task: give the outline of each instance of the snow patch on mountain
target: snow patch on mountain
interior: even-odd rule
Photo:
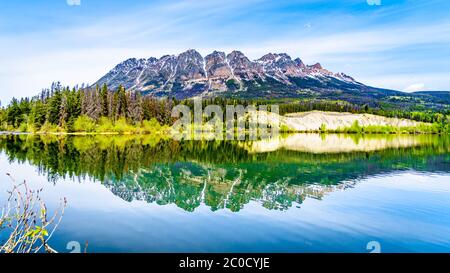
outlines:
[[[323,68],[321,64],[305,65],[299,58],[293,59],[286,53],[269,53],[256,60],[252,61],[239,51],[233,51],[227,55],[223,52],[215,51],[204,57],[194,49],[190,49],[177,55],[165,55],[158,59],[153,57],[146,59],[131,58],[119,64],[94,84],[102,85],[106,84],[110,89],[115,89],[122,84],[126,89],[155,94],[181,94],[185,97],[191,97],[200,94],[241,90],[245,91],[249,84],[254,84],[263,88],[265,83],[277,82],[282,86],[294,88],[304,81],[309,84],[308,89],[314,88],[314,84],[308,81],[313,80],[319,85],[332,81],[336,81],[335,85],[346,84],[360,84],[351,77],[343,73],[334,73]],[[267,92],[272,92],[269,86]]]

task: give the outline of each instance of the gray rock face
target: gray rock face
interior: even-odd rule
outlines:
[[[253,80],[259,78],[263,78],[262,67],[258,63],[250,61],[242,52],[238,51],[232,51],[227,57],[228,62],[233,70],[234,75],[239,78],[243,80]]]
[[[165,55],[158,59],[153,57],[148,59],[129,59],[119,64],[95,83],[100,85],[107,84],[110,89],[116,89],[120,84],[129,90],[133,90],[157,96],[193,97],[199,95],[213,95],[218,92],[227,92],[246,91],[254,84],[261,89],[267,88],[269,92],[276,82],[278,86],[286,86],[288,90],[303,89],[302,83],[306,81],[308,90],[315,88],[314,83],[320,88],[320,82],[329,85],[330,81],[337,81],[339,85],[348,84],[361,85],[352,78],[342,73],[334,73],[323,68],[319,63],[312,65],[305,65],[299,58],[293,59],[285,53],[269,53],[254,61],[249,60],[241,51],[233,51],[227,55],[223,52],[215,51],[205,57],[195,50],[191,49],[177,55]]]
[[[233,72],[231,67],[224,52],[222,52],[214,51],[214,52],[210,54],[205,57],[205,68],[207,72],[208,78],[213,79],[227,79],[233,77]]]
[[[176,76],[176,80],[181,81],[185,81],[203,79],[207,78],[206,71],[204,67],[204,61],[202,56],[197,51],[193,50],[189,50],[182,53],[178,56],[177,60],[175,76]]]
[[[257,60],[262,66],[265,74],[270,76],[277,80],[281,81],[287,84],[290,84],[289,77],[299,77],[306,76],[306,70],[303,64],[300,59],[295,59],[298,61],[293,61],[290,56],[284,53],[278,54],[269,53]]]

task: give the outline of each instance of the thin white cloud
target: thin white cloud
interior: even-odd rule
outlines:
[[[367,77],[362,77],[358,79],[370,86],[381,87],[390,89],[406,91],[410,92],[415,91],[449,91],[448,86],[448,73],[416,73],[412,78],[411,74],[393,73],[387,73],[383,74],[379,74]],[[419,88],[418,83],[423,84],[425,89],[426,90],[405,90],[409,87],[415,85]]]
[[[259,55],[263,53],[274,49],[283,50],[297,54],[308,60],[326,59],[330,56],[338,56],[344,54],[375,53],[397,48],[415,45],[438,43],[445,43],[450,44],[450,22],[435,24],[419,27],[412,28],[408,26],[392,27],[388,29],[384,28],[361,31],[351,31],[332,34],[319,35],[312,37],[300,37],[281,39],[276,39],[245,49],[255,55]]]
[[[425,84],[423,83],[414,83],[416,84],[412,84],[408,86],[404,89],[405,92],[409,92],[424,91],[425,89]]]
[[[81,4],[81,0],[66,0],[67,5],[72,6],[80,6]]]

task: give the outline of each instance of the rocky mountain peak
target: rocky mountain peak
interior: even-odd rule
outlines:
[[[295,60],[294,58],[294,62],[296,63],[296,65],[302,68],[306,68],[306,66],[300,58],[296,58]]]
[[[225,53],[223,52],[218,51],[214,51],[214,52],[210,54],[205,57],[205,68],[207,72],[208,77],[212,79],[227,79],[232,78],[233,74],[233,70],[229,64]]]
[[[323,68],[321,64],[305,65],[300,58],[292,59],[287,53],[269,53],[256,60],[252,61],[240,51],[235,50],[227,54],[220,51],[214,51],[204,57],[194,49],[190,49],[177,55],[165,55],[159,58],[151,57],[147,59],[141,59],[131,58],[119,64],[99,80],[96,84],[106,84],[112,89],[116,89],[119,84],[130,90],[140,91],[146,94],[163,95],[173,95],[181,97],[189,97],[204,94],[211,94],[233,90],[243,91],[248,90],[250,85],[256,85],[260,89],[269,88],[278,81],[277,88],[283,88],[295,91],[296,88],[302,88],[302,82],[308,81],[307,89],[316,88],[310,84],[311,78],[315,81],[317,86],[322,86],[327,81],[355,82],[352,78],[342,73],[333,73]]]
[[[147,63],[149,64],[153,64],[157,62],[158,60],[158,59],[154,57],[151,57],[147,59]]]
[[[271,62],[275,61],[276,57],[277,59],[277,54],[271,53],[269,53],[262,56],[262,57],[258,59],[259,61],[264,62]]]
[[[304,74],[303,67],[301,61],[299,63],[292,59],[288,54],[284,53],[280,53],[276,54],[272,53],[268,53],[256,61],[263,66],[264,72],[268,75],[280,81],[284,82],[288,85],[290,82],[289,77],[300,77]]]
[[[238,51],[232,51],[231,53],[227,55],[227,59],[231,66],[241,68],[245,67],[249,67],[253,64],[252,63],[242,52]]]
[[[193,49],[190,49],[178,55],[177,62],[177,66],[176,77],[182,81],[194,80],[206,77],[206,71],[204,67],[204,62],[203,58],[200,53]]]
[[[308,66],[309,68],[318,70],[322,70],[323,68],[321,64],[320,63],[316,63],[316,64]]]
[[[233,71],[233,74],[245,80],[253,80],[261,74],[262,74],[261,67],[255,63],[250,61],[242,52],[236,50],[231,52],[231,53],[227,55],[227,59],[230,66]]]

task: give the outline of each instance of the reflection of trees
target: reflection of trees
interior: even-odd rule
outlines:
[[[148,169],[142,169],[136,174],[129,174],[120,181],[106,183],[113,193],[128,201],[141,200],[162,205],[173,203],[187,211],[192,211],[203,203],[215,210],[227,208],[233,211],[239,211],[246,204],[252,200],[259,201],[265,208],[283,210],[291,207],[293,203],[302,203],[305,197],[312,197],[320,199],[327,192],[337,187],[342,188],[344,184],[330,186],[309,184],[296,185],[290,184],[287,178],[280,178],[276,181],[262,181],[255,179],[245,179],[243,174],[246,170],[240,169],[237,173],[234,165],[216,167],[208,164],[186,163],[173,164],[175,165],[157,164]]]
[[[58,178],[69,178],[90,177],[103,182],[115,194],[128,201],[143,200],[163,205],[172,204],[191,212],[203,203],[213,210],[227,208],[233,211],[239,211],[246,204],[252,200],[260,202],[265,208],[284,210],[296,203],[302,203],[306,197],[320,198],[329,191],[353,185],[349,182],[369,176],[410,169],[421,171],[450,171],[450,159],[448,138],[436,136],[422,145],[406,148],[387,149],[379,151],[323,154],[315,154],[303,152],[280,150],[264,153],[250,153],[244,149],[242,143],[232,142],[200,142],[191,141],[183,143],[157,139],[146,136],[45,137],[20,135],[22,136],[3,136],[0,140],[0,150],[4,152],[11,161],[27,162],[38,167],[41,172],[47,174],[50,180],[56,182]]]

